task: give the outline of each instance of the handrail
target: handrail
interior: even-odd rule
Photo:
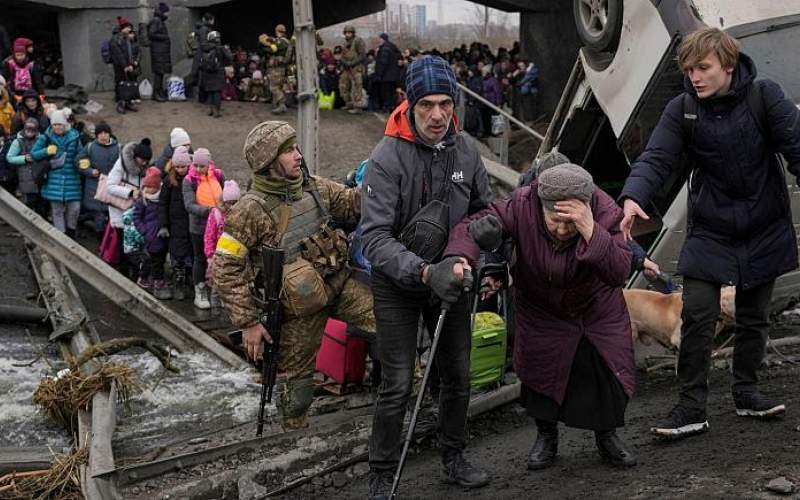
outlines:
[[[544,141],[544,136],[526,125],[522,122],[506,111],[498,107],[481,96],[460,83],[457,84],[460,89],[495,111],[504,116],[519,127],[533,136],[540,141]]]

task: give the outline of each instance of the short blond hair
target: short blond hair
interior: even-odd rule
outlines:
[[[712,53],[716,54],[723,68],[734,68],[738,62],[741,46],[738,40],[727,33],[717,28],[705,28],[691,33],[684,38],[677,51],[679,64],[683,72],[697,64]]]

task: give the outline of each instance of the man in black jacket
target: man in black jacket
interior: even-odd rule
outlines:
[[[684,82],[686,92],[669,102],[642,155],[635,161],[620,198],[625,212],[621,227],[628,237],[635,217],[649,218],[641,208],[651,201],[672,172],[679,168],[685,152],[695,170],[690,179],[686,239],[680,255],[679,270],[684,278],[681,344],[678,365],[680,400],[664,421],[650,429],[659,438],[677,438],[708,430],[706,411],[711,345],[719,310],[720,285],[736,285],[736,325],[732,391],[737,415],[761,418],[773,417],[786,411],[784,405],[765,396],[757,390],[757,372],[764,355],[769,326],[768,309],[776,277],[798,266],[797,244],[783,169],[776,154],[782,154],[792,175],[800,175],[800,111],[784,95],[777,83],[769,80],[755,81],[756,69],[751,59],[739,51],[739,42],[719,29],[706,28],[686,36],[678,51],[679,62],[686,75]]]
[[[110,48],[115,80],[115,100],[117,104],[116,109],[118,113],[123,114],[127,111],[138,111],[120,91],[122,82],[136,82],[139,70],[139,47],[136,41],[132,25],[125,17],[117,17],[119,30],[113,37],[110,44]]]
[[[154,16],[148,25],[148,34],[150,42],[151,64],[154,75],[154,92],[153,96],[156,101],[161,102],[166,101],[167,97],[164,85],[164,75],[171,73],[172,69],[171,60],[171,42],[166,24],[167,14],[169,11],[169,6],[163,2],[159,2],[154,11]]]
[[[401,69],[398,64],[398,60],[400,57],[400,52],[396,45],[392,43],[386,33],[382,33],[378,36],[382,41],[377,53],[374,77],[379,84],[380,92],[378,102],[383,112],[389,112],[394,108],[395,98],[395,92]]]
[[[194,34],[197,44],[197,50],[195,51],[190,78],[191,87],[198,86],[198,102],[204,105],[207,101],[207,94],[202,88],[200,80],[201,74],[200,65],[202,56],[208,52],[212,47],[208,40],[208,34],[214,30],[215,18],[213,14],[207,12],[202,16],[201,21],[196,27]]]

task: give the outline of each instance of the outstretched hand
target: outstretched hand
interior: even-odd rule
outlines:
[[[629,198],[623,202],[623,218],[620,224],[620,228],[626,240],[632,240],[631,230],[635,220],[635,217],[640,217],[644,220],[649,220],[649,216],[644,212],[637,202]]]

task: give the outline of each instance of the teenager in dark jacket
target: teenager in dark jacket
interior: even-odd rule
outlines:
[[[213,31],[208,34],[209,50],[202,55],[200,69],[201,74],[200,83],[201,88],[206,94],[209,107],[208,116],[221,117],[221,96],[222,90],[225,84],[225,66],[232,64],[232,55],[230,51],[227,47],[221,45],[221,40],[219,32]]]
[[[138,111],[133,106],[129,100],[123,99],[119,92],[119,82],[136,81],[139,73],[139,48],[138,44],[135,40],[135,36],[132,24],[126,19],[122,17],[117,18],[119,30],[112,38],[110,44],[110,50],[114,72],[115,84],[115,100],[117,103],[116,111],[123,115],[127,110],[132,111]]]
[[[214,30],[215,18],[213,14],[208,12],[202,15],[201,22],[196,24],[194,34],[197,47],[194,53],[191,73],[190,76],[190,83],[186,87],[198,87],[198,101],[202,104],[207,103],[207,97],[200,84],[200,79],[201,75],[200,66],[202,55],[206,53],[210,48],[208,40],[208,34]]]
[[[159,2],[154,11],[154,16],[148,25],[148,35],[150,42],[151,66],[154,74],[153,83],[154,91],[153,96],[156,101],[163,102],[167,100],[166,90],[164,88],[164,75],[172,72],[171,55],[171,41],[166,24],[169,7],[165,2]]]
[[[41,196],[40,191],[45,178],[43,173],[49,168],[49,160],[34,160],[31,153],[39,135],[38,124],[35,118],[28,118],[23,129],[17,133],[16,138],[6,140],[13,141],[9,148],[6,158],[7,163],[17,168],[18,188],[23,197],[24,204],[43,217],[47,216],[48,204]]]
[[[110,126],[104,122],[99,122],[95,128],[95,139],[87,144],[78,155],[78,162],[79,172],[85,179],[82,204],[83,210],[91,215],[94,225],[95,233],[101,238],[108,220],[108,205],[95,199],[100,175],[108,175],[119,157],[120,148],[117,139],[113,136]]]
[[[36,119],[39,127],[39,132],[42,133],[49,128],[50,124],[49,119],[45,113],[44,109],[38,94],[35,89],[30,89],[23,94],[21,103],[18,105],[17,112],[12,122],[11,133],[15,134],[19,132],[23,129],[24,124],[28,118],[32,118]]]
[[[635,217],[648,218],[643,210],[675,171],[682,167],[680,159],[687,153],[695,168],[690,184],[686,239],[680,255],[678,270],[684,277],[681,343],[677,368],[681,387],[679,401],[666,418],[650,430],[658,437],[676,438],[708,430],[706,414],[711,345],[720,308],[720,286],[736,285],[736,324],[732,392],[737,415],[763,418],[784,413],[785,406],[757,391],[757,372],[764,356],[769,327],[769,305],[776,277],[798,267],[797,242],[793,226],[786,178],[775,154],[782,153],[792,174],[800,175],[800,111],[784,95],[778,84],[767,79],[756,82],[756,69],[751,59],[740,52],[738,40],[715,28],[707,28],[688,35],[678,49],[679,62],[686,75],[684,81],[685,93],[669,102],[645,149],[634,164],[619,199],[624,200],[624,218],[620,226],[628,237]],[[696,115],[692,133],[685,133],[684,120],[687,115]]]
[[[142,183],[142,195],[134,206],[134,224],[138,233],[144,238],[144,249],[148,257],[147,262],[140,275],[140,285],[146,289],[152,289],[154,296],[161,300],[170,299],[172,295],[164,279],[164,267],[168,246],[168,238],[160,231],[159,212],[159,203],[161,187],[161,173],[156,167],[148,167]]]
[[[172,273],[173,297],[178,300],[182,300],[186,297],[187,276],[191,277],[191,273],[186,270],[191,270],[193,262],[193,251],[191,237],[189,230],[189,214],[185,207],[182,188],[182,182],[187,173],[192,160],[187,147],[183,146],[178,146],[165,170],[165,177],[161,192],[159,206],[159,221],[160,225],[159,234],[169,239],[169,251]]]

